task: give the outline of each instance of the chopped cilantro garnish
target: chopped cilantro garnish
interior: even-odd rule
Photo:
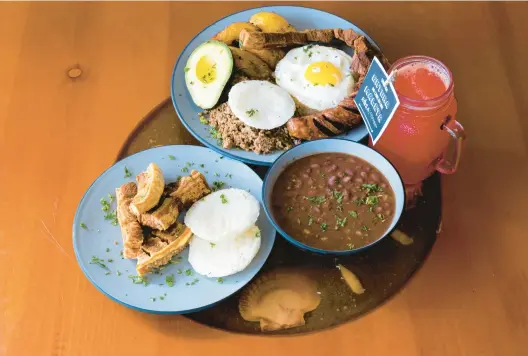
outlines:
[[[288,213],[289,212],[293,210],[295,209],[291,206],[290,205],[287,209]]]
[[[190,269],[186,269],[184,272],[186,276],[190,276],[193,275],[193,271]]]
[[[347,246],[349,249],[354,249],[355,245],[352,243],[348,243]]]
[[[208,125],[209,123],[209,122],[206,117],[202,114],[199,114],[199,120],[201,124]]]
[[[168,155],[168,158],[171,160],[176,160],[176,157],[173,155]]]
[[[338,204],[341,204],[343,199],[343,193],[338,191],[333,191],[333,196],[337,201]]]
[[[228,202],[228,201],[224,194],[221,194],[220,196],[222,204],[227,204]]]
[[[220,177],[220,174],[216,172],[214,172],[214,176],[219,177]]]
[[[113,263],[113,259],[107,259],[107,260],[109,263]]]
[[[369,228],[365,225],[363,225],[362,228],[363,231],[369,231]]]
[[[173,287],[174,285],[174,275],[172,274],[165,277],[166,284],[170,287]]]
[[[328,225],[326,223],[322,223],[320,226],[320,227],[323,232],[327,231]]]
[[[180,276],[181,275],[183,274],[183,271],[180,269],[178,269],[177,272]]]
[[[262,232],[258,231],[255,233],[255,237],[260,238],[261,237],[261,233]]]
[[[368,205],[374,205],[378,204],[379,200],[378,196],[369,196],[365,198],[365,203]]]
[[[304,199],[307,200],[308,200],[313,204],[320,204],[326,201],[326,198],[324,196],[320,196],[306,197],[305,195]]]
[[[200,164],[200,167],[203,168],[205,167],[205,164]]]
[[[110,272],[108,271],[104,273],[106,274],[104,275],[110,275]]]
[[[221,284],[225,283],[224,282],[224,279],[222,277],[218,277],[220,278],[217,278],[217,282]]]
[[[382,192],[383,190],[379,185],[375,184],[362,184],[361,188],[362,190],[366,190],[368,195],[371,192]]]
[[[249,109],[251,110],[247,110],[246,113],[249,117],[251,117],[255,115],[258,111],[257,109]]]
[[[127,178],[132,176],[132,174],[125,165],[124,169],[125,175],[124,177]]]
[[[211,242],[210,243],[211,248],[213,248],[217,245],[215,243]]]
[[[225,184],[225,182],[221,181],[214,181],[213,184],[213,191],[219,190],[222,189],[222,188]]]
[[[121,276],[121,272],[119,270],[116,272],[117,276]]]
[[[156,300],[156,298],[152,297],[150,298],[149,299],[153,302],[157,301]]]
[[[309,216],[308,224],[310,227],[313,223],[314,219],[312,216]]]
[[[185,67],[184,70],[184,72],[187,72],[191,69],[189,67]]]
[[[232,174],[226,174],[225,177],[232,179]]]
[[[188,167],[183,167],[182,169],[181,167],[181,172],[188,173],[186,172],[190,172],[189,171]]]
[[[92,256],[92,258],[90,262],[90,264],[95,264],[101,267],[101,268],[108,269],[106,265],[102,262],[104,262],[104,260],[99,258],[95,256]]]
[[[341,218],[336,215],[336,223],[335,230],[338,230],[340,226],[341,227],[344,227],[346,223],[347,219],[347,217]]]
[[[86,224],[82,222],[80,223],[80,227],[84,229],[88,229]]]
[[[164,296],[160,296],[159,298],[160,300],[164,300],[166,298]]]
[[[146,277],[141,276],[129,275],[128,278],[130,278],[134,284],[142,284],[145,286],[149,285],[148,284],[148,281]]]
[[[355,211],[349,211],[348,215],[349,213],[349,217],[350,216],[354,218],[356,218],[360,215]]]
[[[106,251],[107,253],[110,252],[110,248],[106,248]]]
[[[114,201],[114,196],[109,193],[108,194],[109,202],[111,205]]]

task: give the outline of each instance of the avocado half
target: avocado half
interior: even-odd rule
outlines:
[[[210,40],[197,47],[191,54],[185,66],[185,80],[187,88],[195,104],[204,109],[210,109],[216,105],[232,73],[233,67],[233,60],[231,51],[227,45],[218,41]]]

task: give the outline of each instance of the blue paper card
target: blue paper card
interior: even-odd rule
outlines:
[[[374,145],[378,141],[389,123],[400,103],[391,80],[377,57],[374,58],[364,80],[354,100],[362,116]]]

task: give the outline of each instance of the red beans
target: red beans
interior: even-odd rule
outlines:
[[[302,174],[302,178],[306,180],[310,178],[308,174],[304,173]]]
[[[372,180],[376,183],[378,183],[380,181],[380,177],[378,173],[372,172],[369,176],[371,180]]]
[[[348,176],[344,177],[341,181],[344,183],[349,183],[351,181],[352,177]]]
[[[369,176],[368,175],[366,172],[362,171],[360,173],[360,177],[364,179],[365,179]]]
[[[312,212],[318,214],[320,213],[320,209],[316,206],[312,206],[311,209]]]
[[[316,163],[312,164],[309,166],[313,169],[319,169],[320,167],[320,165]]]
[[[362,178],[358,177],[354,179],[354,182],[359,184],[363,184],[364,182],[364,180]]]
[[[340,171],[336,173],[337,177],[342,178],[346,175],[342,172]]]
[[[331,173],[335,171],[336,169],[337,171],[337,165],[333,164],[331,165],[330,165],[326,168],[326,172],[329,173]]]
[[[344,170],[346,171],[345,172],[348,176],[352,177],[354,175],[354,171],[352,169],[348,168]]]
[[[383,210],[383,208],[379,206],[375,208],[374,211],[376,213],[381,213]]]
[[[315,182],[314,181],[312,178],[309,178],[307,181],[308,185],[313,186]]]
[[[331,176],[330,178],[329,176],[328,183],[331,186],[335,185],[337,177],[336,179],[336,176]]]

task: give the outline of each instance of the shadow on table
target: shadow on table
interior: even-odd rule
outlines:
[[[218,339],[228,335],[226,332],[202,325],[192,320],[181,315],[165,315],[141,313],[134,313],[141,321],[149,324],[154,328],[161,332],[171,336],[175,336],[187,338],[204,339]]]

